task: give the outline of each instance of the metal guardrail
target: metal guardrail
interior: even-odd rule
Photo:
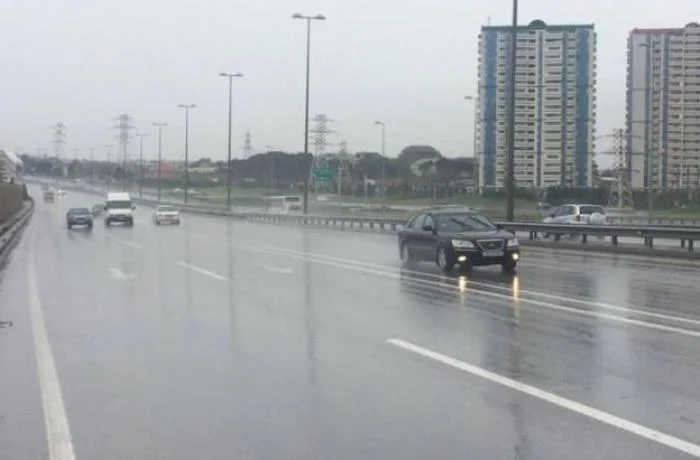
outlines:
[[[34,208],[34,201],[30,198],[29,202],[30,206],[18,213],[0,228],[0,266],[3,266],[11,250],[17,242],[24,228],[33,214]]]
[[[687,225],[623,225],[615,224],[601,225],[579,224],[549,224],[533,222],[496,222],[501,228],[516,233],[526,233],[530,242],[542,243],[542,235],[553,235],[556,242],[564,235],[576,235],[580,237],[582,245],[556,245],[560,247],[565,246],[570,249],[585,247],[589,237],[605,237],[610,239],[611,245],[603,246],[611,249],[619,247],[619,238],[624,237],[641,238],[645,246],[636,248],[650,254],[665,254],[675,256],[687,256],[700,258],[700,252],[694,252],[694,242],[700,240],[700,227]],[[229,211],[223,208],[215,208],[202,205],[184,205],[176,203],[169,203],[165,200],[160,203],[173,204],[184,212],[243,219],[253,222],[263,222],[281,224],[303,225],[350,230],[371,231],[389,233],[396,233],[405,222],[405,219],[379,216],[351,216],[301,215],[251,212]],[[679,241],[678,249],[669,248],[655,249],[654,239],[670,239]],[[154,206],[159,204],[156,200],[138,199],[133,198],[134,203]],[[103,195],[94,190],[76,186],[69,189],[96,195]],[[557,244],[550,241],[550,247]],[[602,244],[595,244],[599,249]]]

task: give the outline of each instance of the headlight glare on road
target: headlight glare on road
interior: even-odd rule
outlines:
[[[471,241],[453,239],[452,241],[452,245],[454,248],[467,249],[474,248],[474,246]]]
[[[511,239],[507,240],[507,247],[519,247],[519,242],[516,237]]]

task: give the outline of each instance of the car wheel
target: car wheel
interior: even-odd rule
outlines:
[[[514,273],[516,270],[517,265],[517,261],[510,259],[505,259],[502,263],[502,271],[506,273]]]
[[[451,271],[454,267],[455,263],[451,256],[446,251],[445,247],[439,246],[437,251],[436,258],[436,262],[438,266],[443,272],[447,273]]]

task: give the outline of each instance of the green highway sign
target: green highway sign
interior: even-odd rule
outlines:
[[[313,176],[314,180],[321,181],[330,181],[334,179],[336,175],[336,170],[329,168],[314,168],[313,171]]]

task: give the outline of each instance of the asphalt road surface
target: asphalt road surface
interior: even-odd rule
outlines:
[[[186,214],[180,227],[154,226],[150,221],[151,208],[138,207],[134,228],[105,228],[99,221],[92,232],[65,229],[67,207],[93,204],[96,198],[71,193],[50,204],[38,202],[34,218],[0,278],[0,458],[9,460],[226,459],[678,459],[700,457],[700,318],[697,283],[699,266],[682,263],[660,265],[648,259],[590,254],[555,254],[547,250],[525,250],[518,276],[508,276],[495,269],[478,269],[468,277],[442,276],[432,264],[400,267],[395,236],[246,223]]]

